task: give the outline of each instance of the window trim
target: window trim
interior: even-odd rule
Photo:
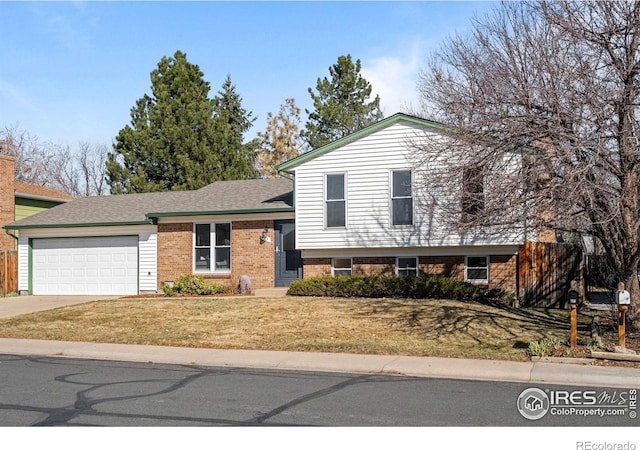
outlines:
[[[472,255],[470,256],[465,256],[465,263],[464,272],[465,282],[476,284],[489,284],[490,278],[490,255]],[[486,279],[480,279],[476,278],[470,279],[468,276],[468,269],[481,269],[486,270]],[[486,267],[473,266],[469,266],[469,258],[485,258],[486,262]]]
[[[232,222],[228,221],[222,221],[218,222],[194,222],[192,230],[193,239],[192,244],[192,270],[194,274],[229,274],[232,270],[232,249],[233,245],[232,234]],[[197,241],[196,230],[197,225],[209,225],[210,229],[209,228],[210,237],[209,246],[196,246]],[[209,264],[210,266],[208,270],[198,269],[196,266],[196,249],[208,248],[210,253],[209,256]],[[229,245],[216,245],[216,225],[229,224]],[[216,250],[222,248],[229,248],[229,267],[222,269],[216,269]]]
[[[415,263],[415,272],[414,276],[417,277],[419,276],[419,258],[417,257],[407,256],[403,256],[401,257],[396,257],[395,268],[395,275],[398,276],[406,276],[400,274],[400,264],[399,264],[401,259],[413,259]]]
[[[324,174],[324,229],[343,229],[347,228],[347,222],[348,224],[347,215],[347,172],[328,172]],[[329,202],[334,203],[342,202],[344,205],[344,225],[336,226],[329,226],[329,215],[328,206]],[[343,199],[328,199],[328,177],[335,175],[342,175],[343,179]]]
[[[353,275],[353,258],[337,258],[333,257],[335,258],[331,258],[331,275],[332,277],[341,276],[345,276],[345,275],[349,276]],[[335,265],[335,261],[338,260],[349,260],[350,264],[349,270],[349,274],[340,274],[336,275],[335,270],[336,270]],[[348,269],[342,268],[338,268],[338,270],[346,270]]]
[[[392,227],[412,227],[414,224],[415,213],[414,188],[414,171],[409,168],[390,169],[390,188],[389,192],[390,196],[390,223]],[[396,224],[394,220],[395,216],[394,211],[394,200],[401,200],[404,199],[411,199],[411,223],[405,224]],[[394,181],[394,174],[397,172],[409,172],[410,178],[410,184],[411,196],[395,196],[394,189],[395,184]]]

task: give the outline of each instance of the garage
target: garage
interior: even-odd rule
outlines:
[[[37,295],[125,295],[138,293],[138,236],[119,236],[111,237],[32,239],[32,294]]]

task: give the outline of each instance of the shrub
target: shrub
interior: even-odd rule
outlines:
[[[556,351],[561,345],[561,340],[557,338],[543,338],[536,342],[531,342],[528,349],[530,356],[537,356],[541,357],[553,355]]]
[[[203,276],[185,274],[177,278],[174,282],[173,287],[163,283],[163,290],[165,294],[170,295],[212,295],[226,292],[227,289],[223,286],[219,284],[206,281]]]
[[[379,298],[383,297],[394,298],[439,298],[476,301],[505,300],[509,298],[509,293],[496,289],[488,290],[463,282],[444,277],[428,276],[414,277],[378,276],[342,276],[338,277],[323,276],[292,281],[288,291],[288,295],[307,296],[357,297]]]

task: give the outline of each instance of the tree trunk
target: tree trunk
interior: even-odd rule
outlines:
[[[631,303],[627,313],[627,324],[629,329],[635,331],[640,330],[640,283],[636,272],[633,275],[629,276],[625,282],[625,289],[630,293]]]

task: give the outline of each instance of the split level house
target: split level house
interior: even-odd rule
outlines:
[[[79,199],[4,226],[8,234],[17,234],[19,258],[19,291],[24,294],[134,294],[161,291],[163,285],[183,274],[197,274],[235,289],[242,274],[249,276],[253,289],[288,285],[292,280],[320,276],[383,274],[399,276],[427,274],[445,275],[491,288],[502,288],[517,292],[522,291],[523,260],[528,258],[525,236],[519,228],[503,235],[456,235],[430,219],[421,204],[423,184],[412,157],[415,140],[430,138],[448,139],[438,124],[404,114],[396,114],[346,137],[302,155],[279,166],[280,178],[216,182],[195,191],[116,195]],[[537,240],[530,231],[526,240]]]

